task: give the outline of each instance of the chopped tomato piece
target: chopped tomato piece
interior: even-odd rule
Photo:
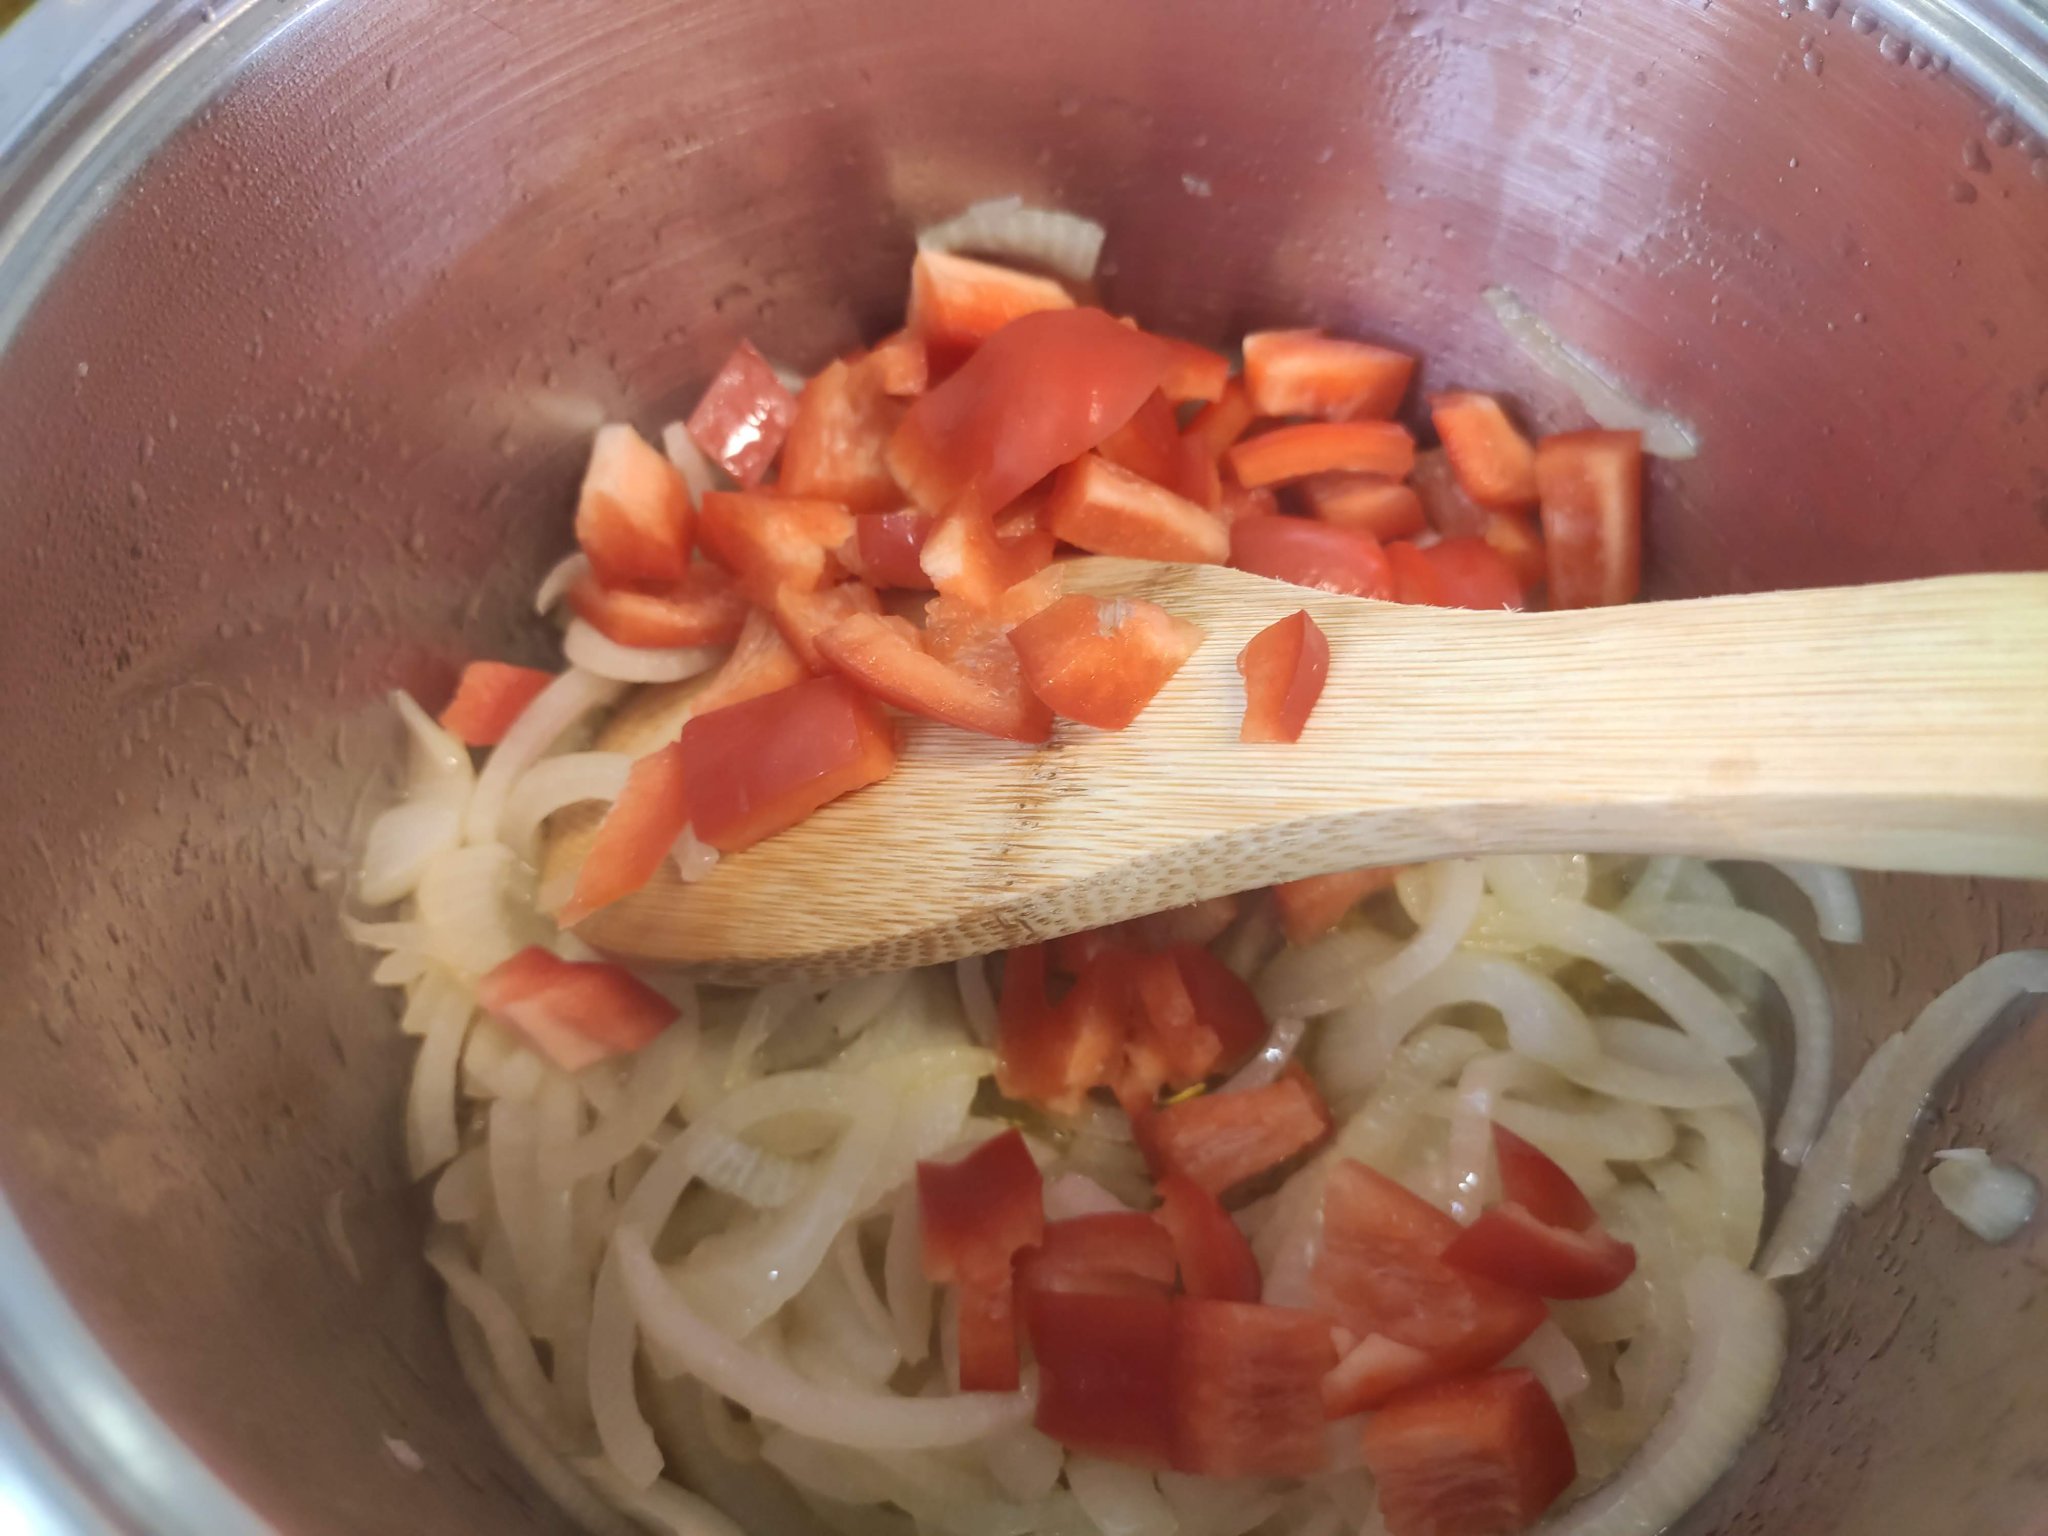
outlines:
[[[1175,1283],[1176,1253],[1171,1235],[1150,1215],[1140,1212],[1105,1212],[1048,1223],[1038,1247],[1019,1262],[1019,1282],[1026,1293],[1037,1291],[1122,1295],[1171,1293]]]
[[[1229,533],[1223,521],[1195,502],[1097,455],[1085,455],[1061,470],[1050,506],[1050,528],[1059,539],[1093,553],[1195,563],[1222,563],[1229,551]]]
[[[1222,398],[1231,382],[1229,360],[1222,355],[1193,343],[1174,338],[1162,338],[1170,349],[1169,369],[1161,388],[1167,400],[1178,404],[1191,401],[1215,402]]]
[[[1221,395],[1197,412],[1189,422],[1185,432],[1186,440],[1200,447],[1211,459],[1220,459],[1226,450],[1243,436],[1257,416],[1242,380],[1231,380]]]
[[[1335,1420],[1378,1407],[1398,1392],[1448,1376],[1448,1370],[1429,1354],[1376,1333],[1368,1335],[1352,1346],[1321,1384],[1326,1417]]]
[[[1043,1215],[1043,1179],[1020,1132],[1011,1129],[986,1141],[953,1162],[920,1161],[917,1166],[922,1267],[926,1278],[934,1283],[994,1284],[1008,1279],[1017,1252],[1040,1244],[1048,1228]]]
[[[1182,443],[1172,407],[1163,393],[1156,390],[1127,422],[1103,440],[1096,452],[1104,459],[1158,485],[1178,491],[1183,472]]]
[[[1323,521],[1364,532],[1382,541],[1408,538],[1426,530],[1428,523],[1419,494],[1410,486],[1373,475],[1335,472],[1311,476],[1299,482],[1298,491],[1311,514]]]
[[[1156,1218],[1170,1236],[1183,1288],[1189,1296],[1208,1299],[1249,1302],[1259,1300],[1263,1279],[1248,1241],[1214,1196],[1184,1177],[1171,1174],[1158,1182],[1162,1202]]]
[[[806,591],[793,587],[781,587],[773,595],[767,608],[777,627],[805,670],[815,674],[834,670],[817,646],[820,636],[846,618],[862,614],[880,617],[882,604],[872,588],[858,582],[847,582],[818,591]]]
[[[854,512],[877,512],[900,506],[903,498],[886,464],[886,445],[907,408],[888,394],[878,373],[866,360],[856,364],[835,360],[808,382],[798,398],[795,414],[783,446],[777,489],[788,496],[834,501]]]
[[[906,330],[922,342],[937,372],[948,372],[989,337],[1017,318],[1034,312],[1073,309],[1074,299],[1059,282],[942,251],[919,251],[914,260]]]
[[[1367,473],[1395,479],[1405,478],[1415,465],[1414,439],[1403,426],[1382,420],[1285,425],[1236,442],[1225,456],[1238,481],[1251,488],[1336,471]]]
[[[1537,448],[1536,467],[1550,606],[1563,609],[1621,604],[1633,600],[1640,586],[1642,474],[1641,434],[1630,431],[1584,431],[1545,438]]]
[[[681,580],[654,592],[603,587],[591,575],[581,578],[569,589],[569,604],[577,616],[619,645],[644,648],[667,648],[723,644],[732,641],[741,630],[750,604],[718,566],[693,565]]]
[[[478,982],[478,1000],[485,1010],[504,1023],[563,1072],[576,1072],[596,1061],[642,1049],[660,1035],[679,1015],[674,1005],[622,967],[608,962],[567,962],[542,947],[529,946],[494,968]]]
[[[1011,951],[1007,958],[999,1010],[997,1086],[1006,1097],[1064,1113],[1076,1111],[1089,1090],[1107,1081],[1123,1045],[1126,1005],[1120,971],[1085,969],[1057,1008],[1048,1001],[1046,989],[1046,950],[1042,944]]]
[[[1492,514],[1469,497],[1458,483],[1445,451],[1438,448],[1417,453],[1415,468],[1408,477],[1410,484],[1418,493],[1431,526],[1444,537],[1478,536],[1483,532]]]
[[[1416,364],[1412,356],[1361,342],[1328,337],[1315,330],[1253,332],[1244,338],[1245,383],[1258,414],[1268,416],[1311,416],[1328,420],[1383,419],[1394,415],[1405,395]]]
[[[1364,898],[1390,887],[1404,866],[1377,866],[1322,875],[1281,883],[1271,888],[1285,938],[1291,945],[1302,946],[1334,928]]]
[[[1390,1536],[1510,1536],[1531,1526],[1574,1480],[1577,1468],[1569,1433],[1554,1403],[1531,1372],[1512,1370],[1416,1388],[1396,1397],[1366,1421],[1362,1439],[1363,1458],[1378,1487],[1380,1508]]]
[[[671,583],[683,579],[689,564],[691,505],[685,482],[669,460],[628,425],[613,422],[598,429],[580,490],[575,525],[577,540],[599,581],[610,585]]]
[[[1034,1423],[1039,1430],[1071,1450],[1161,1469],[1172,1465],[1175,1436],[1176,1301],[1159,1294],[1115,1295],[1037,1291],[1025,1294],[1026,1322],[1041,1375]]]
[[[778,452],[796,412],[796,401],[752,343],[743,340],[720,370],[686,422],[688,434],[698,447],[744,488],[759,485]]]
[[[1251,518],[1280,516],[1281,511],[1276,494],[1269,488],[1246,489],[1229,476],[1221,481],[1221,493],[1217,513],[1227,526],[1233,526],[1240,521]]]
[[[928,359],[923,341],[905,329],[893,334],[877,344],[864,360],[885,393],[898,398],[914,397],[924,391],[929,381]]]
[[[749,608],[731,654],[690,701],[693,713],[706,713],[791,686],[805,677],[805,664],[781,634],[770,614],[759,608]]]
[[[1431,417],[1459,485],[1479,505],[1502,510],[1525,510],[1537,504],[1534,449],[1511,421],[1498,400],[1487,394],[1461,392],[1438,395],[1431,402]]]
[[[1006,1274],[1001,1281],[988,1284],[961,1284],[955,1287],[958,1329],[959,1389],[964,1392],[1013,1392],[1022,1384],[1015,1280]]]
[[[1247,643],[1236,664],[1245,681],[1246,701],[1239,740],[1250,743],[1290,743],[1298,741],[1323,690],[1329,669],[1329,648],[1326,636],[1304,609],[1268,626]]]
[[[1230,526],[1230,564],[1239,569],[1278,580],[1340,594],[1385,599],[1394,596],[1392,570],[1384,550],[1370,535],[1312,520],[1286,516],[1244,518]]]
[[[1325,1470],[1328,1455],[1320,1383],[1337,1362],[1329,1321],[1307,1312],[1240,1301],[1184,1297],[1174,1302],[1175,1364],[1173,1463],[1179,1471],[1214,1477],[1301,1477]]]
[[[1533,518],[1518,513],[1490,512],[1480,534],[1508,563],[1524,593],[1532,593],[1543,584],[1547,574],[1546,557]]]
[[[834,799],[886,777],[896,762],[894,731],[873,702],[843,678],[813,678],[688,720],[680,736],[684,769],[688,775],[693,827],[698,838],[723,853],[736,852],[799,822]]]
[[[920,511],[894,511],[857,514],[855,543],[861,576],[874,586],[928,590],[932,585],[919,560],[935,520]]]
[[[1036,574],[1052,562],[1056,541],[1050,532],[1032,526],[1019,528],[1006,538],[987,511],[962,508],[940,517],[927,537],[918,557],[927,584],[972,606],[986,607],[1005,591]]]
[[[591,913],[643,887],[653,877],[690,821],[681,745],[674,741],[634,762],[618,800],[608,809],[580,869],[570,898],[555,914],[562,927],[572,926]]]
[[[744,591],[756,602],[766,603],[779,587],[810,591],[827,583],[836,568],[830,554],[856,532],[851,514],[838,502],[760,493],[713,492],[705,494],[699,516],[699,539],[706,552],[733,574]]]
[[[1497,1123],[1491,1129],[1503,1200],[1523,1206],[1540,1221],[1581,1231],[1597,1222],[1597,1212],[1578,1185],[1559,1164],[1533,1144]]]
[[[1442,605],[1474,609],[1521,609],[1525,600],[1524,589],[1509,561],[1484,538],[1462,537],[1442,539],[1421,552],[1435,573],[1441,592],[1438,600]]]
[[[1446,606],[1448,589],[1441,573],[1424,548],[1410,541],[1400,539],[1384,547],[1394,577],[1394,601],[1411,605]]]
[[[1192,903],[1135,919],[1124,925],[1140,945],[1160,949],[1183,945],[1205,945],[1220,937],[1235,919],[1239,910],[1239,899],[1232,894]]]
[[[1026,314],[990,338],[956,374],[918,399],[891,440],[888,455],[891,471],[914,503],[927,511],[993,511],[1010,503],[1047,475],[1099,444],[1132,416],[1167,375],[1170,352],[1159,340],[1121,325],[1098,309]]]
[[[1002,693],[926,653],[914,633],[906,637],[877,615],[855,614],[816,637],[820,656],[876,697],[899,708],[974,731],[1017,741],[1042,742],[1050,736],[1052,712],[1028,692]]]
[[[535,697],[553,680],[551,674],[536,669],[493,661],[468,662],[460,676],[454,696],[438,717],[441,727],[469,746],[496,745]]]
[[[1543,1302],[1532,1294],[1458,1269],[1443,1257],[1462,1230],[1452,1218],[1388,1178],[1349,1159],[1332,1169],[1325,1187],[1323,1245],[1312,1268],[1311,1284],[1319,1305],[1358,1336],[1377,1333],[1428,1354],[1452,1370],[1479,1370],[1497,1363],[1540,1325],[1547,1315]]]
[[[1129,725],[1197,649],[1203,639],[1199,628],[1144,600],[1124,598],[1105,600],[1078,594],[1059,599],[1009,632],[1030,689],[1058,715],[1103,729],[1116,731]]]
[[[1158,1178],[1178,1173],[1217,1197],[1277,1167],[1324,1139],[1331,1121],[1319,1094],[1299,1068],[1294,1068],[1266,1087],[1230,1093],[1211,1093],[1170,1104],[1144,1117],[1140,1143]]]
[[[1579,1299],[1608,1294],[1635,1270],[1636,1250],[1605,1232],[1590,1202],[1569,1175],[1541,1150],[1498,1125],[1494,1137],[1504,1201],[1482,1213],[1445,1251],[1446,1263],[1554,1299]]]

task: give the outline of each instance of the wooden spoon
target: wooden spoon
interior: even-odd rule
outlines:
[[[1111,734],[1061,721],[1049,745],[1028,748],[909,718],[897,773],[684,885],[672,873],[587,921],[579,932],[598,947],[735,981],[836,976],[943,961],[1072,932],[1226,893],[1341,869],[1489,852],[1602,851],[1817,860],[1856,867],[2048,878],[2048,574],[1987,575],[1538,614],[1405,607],[1313,592],[1227,569],[1088,558],[1067,568],[1068,590],[1140,595],[1202,625],[1205,643],[1131,728]],[[1241,745],[1239,651],[1262,626],[1304,607],[1329,636],[1329,683],[1299,744]],[[672,738],[688,708],[687,689],[648,692],[623,710],[601,745],[638,753]],[[547,863],[557,884],[588,846],[587,824],[556,838]]]

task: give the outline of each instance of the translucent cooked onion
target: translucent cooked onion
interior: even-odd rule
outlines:
[[[1642,433],[1645,454],[1682,461],[1697,456],[1699,445],[1696,433],[1675,415],[1645,406],[1595,365],[1564,344],[1549,327],[1508,288],[1497,286],[1483,290],[1483,296],[1504,330],[1536,367],[1568,388],[1598,425],[1611,430],[1635,430]]]
[[[524,774],[508,795],[500,823],[500,839],[522,860],[534,864],[540,851],[540,832],[547,818],[572,805],[587,802],[612,802],[623,790],[632,766],[632,757],[622,753],[593,751],[566,754],[541,760]]]
[[[1429,865],[1429,907],[1416,932],[1398,952],[1366,973],[1367,986],[1374,996],[1384,1001],[1415,985],[1450,958],[1470,930],[1485,892],[1485,881],[1480,864],[1474,860],[1448,860]]]
[[[1071,213],[1025,206],[1021,197],[1014,195],[976,203],[959,215],[918,232],[919,249],[976,254],[1021,261],[1040,266],[1074,283],[1086,283],[1093,280],[1105,234],[1102,224]]]
[[[1785,1359],[1784,1309],[1772,1287],[1754,1274],[1715,1256],[1699,1260],[1685,1277],[1684,1290],[1692,1343],[1682,1382],[1669,1408],[1638,1452],[1612,1480],[1537,1529],[1537,1536],[1654,1536],[1681,1518],[1724,1472],[1765,1413]]]
[[[671,1284],[653,1257],[645,1237],[624,1227],[613,1242],[637,1321],[655,1351],[655,1358],[684,1371],[756,1416],[825,1443],[872,1450],[932,1448],[973,1444],[1029,1421],[1034,1402],[1029,1392],[921,1398],[822,1387],[734,1341],[700,1316]]]
[[[1905,1047],[1902,1033],[1883,1040],[1837,1102],[1820,1137],[1801,1168],[1758,1266],[1762,1274],[1775,1281],[1808,1271],[1826,1249],[1850,1203],[1850,1181],[1864,1138],[1870,1133],[1872,1109],[1883,1088],[1894,1060]]]
[[[1534,1373],[1555,1402],[1561,1405],[1571,1402],[1587,1390],[1591,1378],[1582,1353],[1555,1320],[1547,1320],[1502,1363],[1503,1368],[1526,1368]]]
[[[1278,1080],[1294,1057],[1306,1030],[1306,1020],[1296,1017],[1275,1018],[1265,1044],[1230,1077],[1221,1084],[1217,1091],[1224,1093],[1245,1091],[1265,1087]]]
[[[1391,957],[1399,947],[1398,942],[1376,929],[1357,927],[1336,931],[1302,947],[1283,950],[1258,976],[1255,992],[1268,1017],[1317,1018],[1357,1001],[1364,994],[1363,974]]]
[[[450,1244],[437,1242],[429,1246],[425,1257],[446,1285],[451,1299],[472,1319],[489,1354],[497,1384],[526,1419],[557,1447],[567,1443],[571,1436],[527,1330],[511,1303]]]
[[[461,975],[479,978],[541,935],[538,926],[527,914],[531,905],[517,901],[514,883],[516,857],[501,844],[484,844],[453,849],[437,857],[424,872],[416,895],[419,919],[429,937],[430,949],[436,959]]]
[[[1590,1062],[1599,1056],[1598,1040],[1580,1007],[1553,981],[1509,959],[1465,953],[1446,961],[1422,981],[1383,1003],[1376,1023],[1383,1047],[1396,1045],[1438,1010],[1460,1004],[1477,1004],[1497,1011],[1505,1021],[1512,1048],[1542,1063]]]
[[[994,1045],[998,1031],[997,1003],[989,982],[984,957],[970,956],[955,962],[956,979],[969,1026],[976,1040],[985,1045]]]
[[[626,1086],[614,1105],[582,1136],[562,1150],[549,1172],[567,1183],[604,1172],[647,1143],[673,1112],[688,1077],[698,1064],[701,1039],[693,998],[676,1022],[633,1060]]]
[[[381,906],[403,899],[415,890],[426,868],[439,856],[461,844],[462,806],[427,799],[402,803],[383,811],[370,826],[359,868],[357,894],[366,905]]]
[[[408,1162],[413,1178],[419,1179],[456,1156],[460,1143],[456,1112],[458,1073],[465,1036],[476,1007],[468,991],[450,978],[432,972],[420,981],[407,1016],[417,1013],[421,1047],[415,1062],[409,1088],[406,1119]]]
[[[1928,1181],[1938,1200],[1961,1224],[1983,1241],[1994,1244],[2008,1241],[2030,1222],[2039,1200],[2039,1184],[2022,1169],[1993,1160],[1982,1147],[1937,1151],[1935,1164],[1928,1174]]]
[[[703,1498],[672,1481],[659,1478],[642,1487],[621,1478],[616,1468],[607,1462],[588,1457],[577,1463],[578,1469],[605,1498],[642,1525],[671,1536],[747,1536],[743,1529]]]
[[[1852,873],[1839,867],[1800,861],[1776,861],[1771,865],[1795,884],[1812,904],[1820,937],[1831,943],[1856,944],[1863,941],[1863,917]]]
[[[688,884],[705,878],[718,866],[721,856],[717,849],[697,839],[693,827],[687,823],[671,848],[669,857],[679,879]]]
[[[465,838],[472,844],[496,842],[505,803],[512,788],[551,747],[590,712],[613,704],[623,690],[623,685],[572,665],[549,683],[528,705],[492,752],[478,779],[465,816]]]
[[[673,422],[664,427],[661,433],[661,444],[664,453],[684,479],[693,505],[700,505],[705,492],[719,488],[725,482],[722,474],[696,443],[683,422]]]
[[[569,554],[559,561],[545,574],[536,591],[534,608],[537,615],[545,616],[566,596],[572,587],[591,572],[589,559],[579,551]]]
[[[1068,1172],[1049,1180],[1044,1188],[1043,1203],[1047,1221],[1057,1221],[1087,1215],[1125,1212],[1131,1209],[1100,1184],[1083,1174]]]
[[[1733,1068],[1678,1029],[1625,1017],[1603,1017],[1590,1020],[1603,1054],[1592,1062],[1560,1065],[1558,1071],[1580,1086],[1614,1097],[1675,1109],[1704,1108],[1752,1102],[1750,1090]]]
[[[907,1364],[922,1363],[929,1354],[934,1302],[933,1287],[922,1271],[918,1196],[915,1184],[907,1185],[897,1199],[891,1218],[883,1259],[883,1289],[900,1355]]]
[[[1141,1468],[1079,1455],[1068,1457],[1066,1469],[1067,1484],[1101,1536],[1177,1536],[1181,1525],[1173,1508],[1161,1493],[1151,1473]]]
[[[621,645],[581,619],[573,619],[565,632],[563,646],[565,657],[574,666],[601,678],[629,684],[662,684],[682,681],[713,669],[727,654],[726,648],[709,646],[654,648]]]

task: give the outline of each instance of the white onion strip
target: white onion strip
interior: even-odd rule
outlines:
[[[1566,345],[1512,290],[1498,286],[1486,288],[1482,295],[1504,330],[1536,367],[1569,389],[1598,424],[1611,430],[1637,430],[1643,434],[1643,452],[1666,459],[1685,460],[1695,457],[1700,449],[1697,434],[1675,415],[1645,406],[1597,367]]]
[[[459,1063],[475,1004],[464,987],[436,971],[422,979],[407,1012],[409,1019],[417,1015],[422,1042],[409,1087],[406,1122],[409,1168],[417,1180],[454,1158],[461,1147],[456,1112]]]
[[[1306,1031],[1306,1020],[1296,1017],[1282,1017],[1274,1020],[1265,1044],[1216,1090],[1222,1093],[1241,1092],[1265,1087],[1277,1081],[1293,1058]]]
[[[1412,938],[1391,958],[1367,971],[1367,985],[1374,996],[1384,1001],[1420,981],[1453,954],[1472,927],[1486,889],[1482,866],[1475,860],[1446,860],[1429,866],[1429,914]]]
[[[500,822],[500,839],[523,861],[535,863],[540,849],[540,831],[547,818],[569,806],[589,801],[613,802],[622,793],[633,763],[625,753],[593,751],[566,754],[541,760],[526,772],[508,795]]]
[[[563,640],[564,655],[572,665],[596,676],[627,684],[661,684],[679,682],[713,669],[727,654],[726,648],[711,646],[660,648],[620,645],[580,618],[570,622]]]
[[[1813,906],[1820,938],[1831,943],[1853,944],[1862,943],[1864,926],[1859,898],[1851,872],[1840,867],[1800,861],[1775,861],[1772,866],[1797,886]]]
[[[1858,1159],[1861,1142],[1869,1130],[1871,1109],[1905,1041],[1902,1033],[1882,1042],[1837,1102],[1822,1133],[1801,1169],[1757,1268],[1771,1281],[1795,1276],[1809,1270],[1827,1248],[1850,1201],[1850,1174]]]
[[[661,431],[661,442],[664,453],[684,479],[693,506],[701,505],[704,494],[719,487],[724,481],[722,474],[698,445],[682,421],[667,424]]]
[[[1464,954],[1447,961],[1419,983],[1385,1002],[1378,1023],[1384,1049],[1396,1046],[1432,1013],[1454,1004],[1477,1003],[1497,1010],[1505,1020],[1513,1049],[1544,1063],[1588,1062],[1599,1056],[1598,1040],[1584,1014],[1570,996],[1549,979],[1513,961],[1496,957]]]
[[[693,993],[685,993],[686,1003],[678,1020],[634,1060],[629,1079],[617,1103],[592,1129],[562,1151],[554,1167],[544,1170],[570,1183],[605,1171],[647,1143],[677,1105],[686,1080],[696,1066],[701,1038]]]
[[[693,1310],[666,1279],[644,1236],[629,1226],[614,1236],[614,1249],[637,1320],[659,1359],[673,1364],[755,1416],[826,1443],[876,1451],[941,1448],[974,1443],[1028,1422],[1034,1407],[1030,1392],[915,1398],[823,1387],[725,1336]]]
[[[1666,1413],[1632,1460],[1608,1484],[1538,1528],[1534,1536],[1654,1536],[1678,1521],[1725,1471],[1765,1413],[1782,1369],[1785,1352],[1785,1314],[1775,1290],[1761,1278],[1712,1255],[1697,1262],[1685,1278],[1684,1291],[1693,1340],[1683,1379]]]
[[[573,726],[590,711],[611,705],[624,689],[621,684],[572,666],[556,677],[527,706],[491,754],[471,796],[465,821],[465,836],[471,844],[496,841],[506,799],[515,783]]]
[[[976,203],[957,216],[919,231],[916,242],[921,250],[970,253],[1035,263],[1075,283],[1087,283],[1093,279],[1106,234],[1102,224],[1069,212],[1027,207],[1017,195]]]
[[[545,616],[554,606],[564,598],[572,587],[591,572],[589,559],[579,551],[568,555],[558,562],[545,574],[536,591],[534,608],[537,615]]]
[[[446,1284],[450,1297],[472,1318],[489,1354],[498,1382],[511,1401],[554,1445],[564,1444],[569,1437],[550,1385],[526,1329],[509,1302],[450,1244],[436,1242],[427,1249],[426,1259]]]

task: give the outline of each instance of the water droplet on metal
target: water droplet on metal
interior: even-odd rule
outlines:
[[[1965,179],[1959,177],[1952,180],[1948,189],[1948,195],[1951,201],[1961,204],[1969,204],[1977,200],[1978,193],[1974,184]]]

